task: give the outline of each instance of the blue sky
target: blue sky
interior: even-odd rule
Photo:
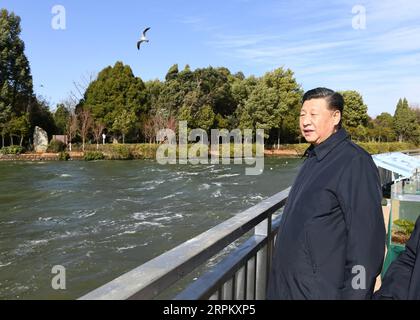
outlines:
[[[53,105],[67,97],[70,91],[74,90],[73,81],[83,82],[83,79],[120,60],[132,67],[134,74],[144,80],[163,79],[170,66],[177,62],[182,69],[186,63],[193,68],[212,66],[225,66],[233,72],[242,71],[247,75],[261,75],[280,66],[294,70],[297,80],[305,91],[321,85],[337,90],[357,89],[363,96],[372,117],[384,112],[394,113],[396,103],[400,97],[407,97],[410,103],[420,103],[420,0],[343,1],[298,1],[231,0],[195,1],[189,0],[155,1],[41,0],[37,1],[21,0],[0,0],[0,7],[13,11],[22,18],[22,37],[26,45],[26,53],[30,61],[36,93],[45,96]],[[66,30],[56,30],[50,25],[54,15],[51,11],[55,5],[63,5],[66,11]],[[355,5],[361,5],[366,11],[366,28],[354,29],[352,23],[359,13],[351,13]],[[135,44],[145,26],[152,27],[148,34],[150,42],[138,51]]]

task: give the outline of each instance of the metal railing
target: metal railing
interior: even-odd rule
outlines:
[[[412,150],[407,150],[401,151],[401,152],[406,154],[410,156],[419,156],[420,154],[420,149],[410,149]]]
[[[285,190],[238,214],[224,222],[193,238],[183,243],[171,250],[153,259],[80,298],[82,300],[101,299],[112,300],[135,299],[151,299],[159,295],[202,265],[253,229],[252,235],[209,271],[205,273],[173,298],[178,299],[244,299],[248,300],[257,299],[265,299],[265,295],[272,254],[272,250],[281,215],[276,215],[273,220],[273,214],[277,212],[285,205],[290,189]]]

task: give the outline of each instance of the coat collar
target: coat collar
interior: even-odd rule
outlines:
[[[348,134],[344,128],[340,128],[337,132],[333,133],[330,137],[317,146],[312,145],[305,151],[304,156],[309,157],[316,156],[318,161],[320,161],[339,144],[339,143],[348,138]]]

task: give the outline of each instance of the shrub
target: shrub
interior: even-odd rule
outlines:
[[[20,154],[24,152],[24,148],[20,146],[11,145],[13,146],[11,146],[2,148],[1,151],[2,154],[7,155],[16,155]]]
[[[47,151],[48,152],[53,153],[57,153],[65,151],[66,147],[66,146],[62,141],[56,140],[52,140],[48,146]]]
[[[86,152],[84,156],[84,160],[89,161],[99,160],[103,160],[105,157],[103,153],[102,152],[94,151],[88,151],[90,152]]]
[[[113,150],[111,158],[114,160],[130,160],[134,158],[134,156],[130,149],[130,147],[125,145],[115,145],[114,147],[113,145]]]
[[[62,161],[66,161],[70,159],[70,157],[69,153],[65,152],[60,152],[59,155],[59,160]]]
[[[280,149],[283,150],[295,150],[298,155],[303,155],[307,149],[310,145],[311,144],[305,143],[302,143],[298,144],[288,144],[280,145]]]
[[[415,227],[415,223],[409,220],[401,219],[397,219],[399,220],[394,221],[395,226],[399,229],[397,230],[401,232],[405,235],[410,236],[413,231]]]
[[[382,143],[374,142],[358,142],[357,144],[363,148],[368,152],[371,154],[375,154],[384,153],[390,152],[403,151],[411,149],[415,149],[416,147],[414,144],[405,142],[401,143],[397,142],[380,142]]]

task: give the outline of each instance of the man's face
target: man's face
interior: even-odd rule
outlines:
[[[313,99],[305,101],[301,109],[300,118],[300,126],[301,132],[306,141],[312,144],[317,145],[324,141],[336,131],[336,127],[340,121],[341,115],[338,110],[329,110],[327,101],[323,98]]]

